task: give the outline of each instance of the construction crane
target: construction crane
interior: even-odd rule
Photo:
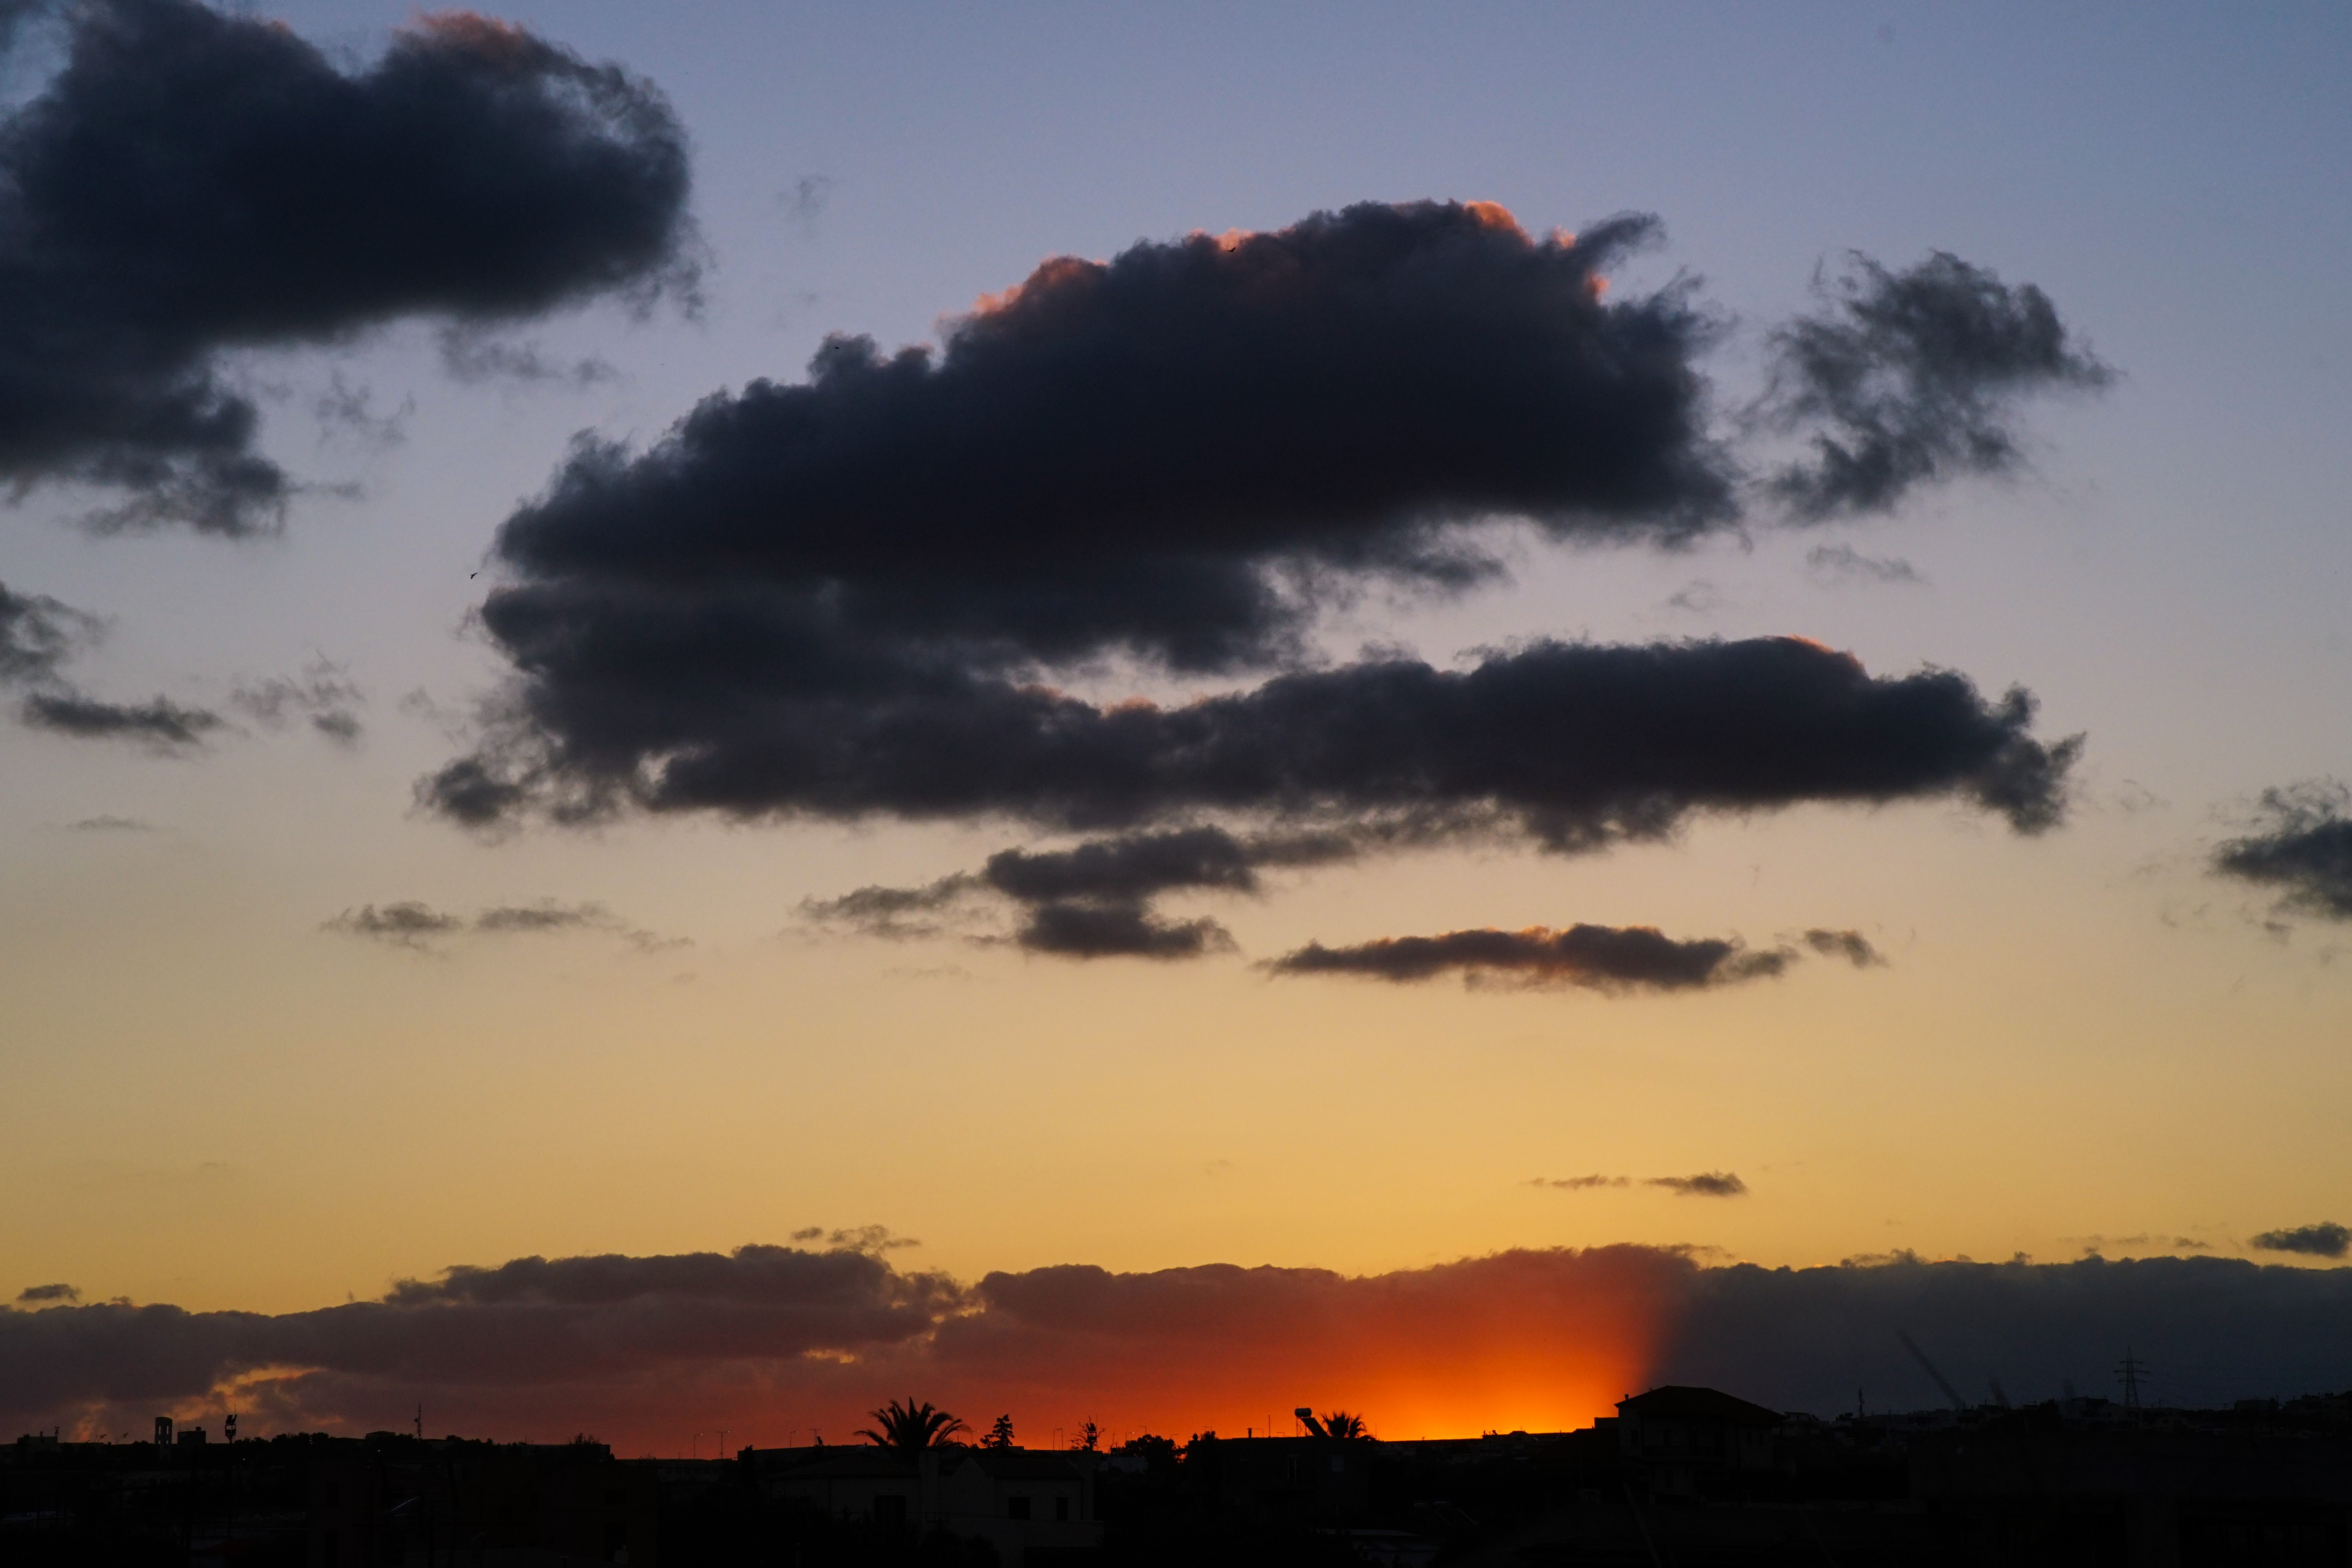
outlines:
[[[1908,1352],[1916,1359],[1958,1413],[1965,1414],[1969,1407],[1951,1384],[1945,1378],[1923,1351],[1906,1331],[1898,1331],[1898,1338]]]

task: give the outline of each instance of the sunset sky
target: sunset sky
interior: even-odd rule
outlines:
[[[2333,1268],[2352,1220],[2352,853],[2348,639],[2352,13],[2335,5],[784,6],[511,4],[501,29],[393,5],[105,0],[77,10],[3,5],[0,272],[0,1300],[28,1289],[0,1341],[116,1299],[285,1320],[521,1260],[791,1248],[866,1270],[852,1292],[973,1291],[934,1339],[811,1337],[707,1399],[773,1440],[921,1377],[990,1414],[1033,1385],[1034,1426],[1232,1426],[1291,1408],[1279,1367],[1409,1434],[1582,1420],[1644,1379],[1732,1263],[2179,1257]],[[1065,1264],[1134,1277],[1213,1265],[1287,1268],[1345,1331],[1312,1336],[1253,1294],[1223,1372],[1176,1381],[1054,1345]],[[415,1373],[468,1430],[566,1435],[593,1420],[648,1447],[703,1410],[633,1394],[575,1415],[593,1368],[561,1393],[486,1394],[460,1370]],[[205,1382],[331,1363],[283,1348],[221,1354],[190,1387],[60,1383],[0,1420],[218,1406]],[[1956,278],[2005,330],[2053,331],[1989,369],[1938,332]],[[278,70],[348,134],[290,136],[236,85]],[[280,1395],[278,1423],[406,1421],[389,1383],[365,1397]],[[1888,402],[1843,413],[1807,347],[1852,354]],[[1881,436],[1898,477],[1867,492],[1822,461]],[[113,136],[197,150],[134,192]],[[251,434],[156,435],[173,416],[244,400]],[[1497,1281],[1509,1300],[1471,1328],[1444,1302]],[[2352,1381],[2340,1352],[2277,1374]]]

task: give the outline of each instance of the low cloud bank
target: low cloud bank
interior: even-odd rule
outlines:
[[[2064,1264],[1925,1262],[1901,1255],[1885,1263],[1790,1270],[1743,1266],[1695,1271],[1679,1321],[1654,1368],[1654,1381],[1717,1384],[1769,1405],[1829,1414],[1853,1408],[1857,1387],[1873,1408],[1936,1406],[1943,1401],[1895,1334],[1907,1331],[1968,1399],[1988,1400],[1995,1378],[2013,1399],[2058,1397],[2070,1385],[2084,1394],[2120,1398],[2111,1370],[2127,1348],[2155,1367],[2154,1399],[2188,1405],[2352,1386],[2352,1348],[2340,1331],[2352,1309],[2352,1270],[2286,1268],[2218,1258],[2087,1258]]]
[[[1990,1264],[1895,1259],[1815,1268],[1700,1268],[1689,1249],[1628,1246],[1516,1251],[1377,1275],[1216,1265],[1127,1274],[1078,1264],[988,1275],[973,1285],[892,1263],[893,1238],[872,1228],[724,1254],[524,1259],[397,1283],[380,1300],[277,1316],[80,1300],[72,1285],[38,1285],[0,1312],[0,1428],[137,1431],[157,1412],[196,1417],[234,1406],[248,1429],[401,1427],[420,1402],[432,1429],[507,1437],[594,1431],[631,1452],[670,1449],[680,1432],[725,1423],[739,1439],[771,1445],[821,1430],[843,1442],[870,1407],[911,1389],[971,1418],[1009,1410],[1028,1441],[1091,1418],[1115,1430],[1287,1429],[1286,1409],[1302,1401],[1360,1405],[1388,1436],[1580,1426],[1624,1394],[1661,1382],[1708,1383],[1778,1408],[1850,1409],[1858,1384],[1873,1407],[1934,1405],[1940,1398],[1899,1341],[1907,1332],[1967,1394],[1999,1381],[2017,1398],[2109,1392],[2107,1371],[2127,1345],[2156,1368],[2158,1398],[2194,1404],[2351,1385],[2352,1270],[2287,1268],[2212,1258]]]

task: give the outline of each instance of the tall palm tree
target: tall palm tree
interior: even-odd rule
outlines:
[[[910,1458],[925,1449],[950,1447],[953,1434],[968,1430],[963,1421],[927,1402],[919,1403],[910,1396],[903,1405],[895,1399],[885,1406],[869,1412],[880,1429],[861,1429],[858,1435],[873,1445],[886,1447]]]

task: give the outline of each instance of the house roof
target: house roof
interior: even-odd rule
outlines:
[[[918,1471],[914,1463],[892,1450],[879,1447],[843,1447],[835,1454],[805,1462],[779,1472],[777,1479],[789,1482],[810,1479],[912,1479]]]
[[[1685,1385],[1662,1385],[1618,1403],[1620,1413],[1646,1418],[1696,1420],[1751,1426],[1778,1426],[1783,1419],[1780,1414],[1712,1388]]]
[[[967,1449],[964,1463],[977,1465],[984,1474],[998,1480],[1078,1479],[1077,1471],[1066,1458],[1056,1452],[1009,1448],[1005,1449]]]

